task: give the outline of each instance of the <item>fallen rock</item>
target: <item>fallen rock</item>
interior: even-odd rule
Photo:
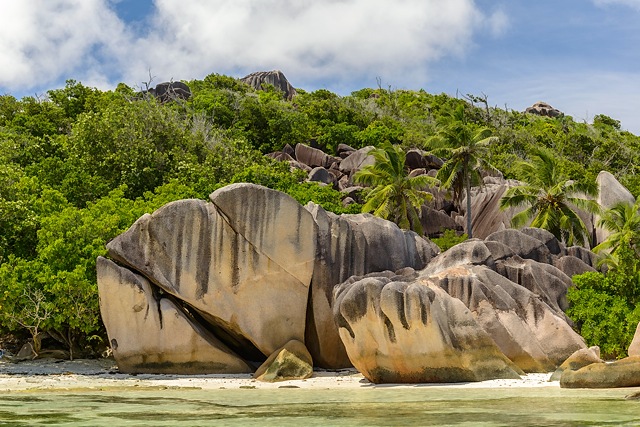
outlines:
[[[335,176],[328,171],[328,170],[323,167],[316,167],[312,169],[308,176],[308,180],[312,182],[318,182],[329,185],[333,185],[336,180]]]
[[[607,388],[630,387],[636,387],[640,386],[640,356],[634,356],[608,363],[594,363],[577,370],[565,370],[562,374],[560,380],[560,386],[563,388]]]
[[[444,230],[451,229],[462,232],[462,227],[455,222],[450,216],[443,212],[431,208],[423,204],[422,208],[421,219],[420,218],[424,234],[430,237],[437,237],[441,236]]]
[[[405,282],[401,276],[388,278],[384,277],[370,277],[346,282],[336,289],[335,319],[348,354],[355,367],[372,383],[413,383],[479,381],[496,378],[518,378],[521,371],[506,358],[487,334],[477,323],[462,302],[448,295],[441,289],[423,282]]]
[[[98,265],[98,284],[100,295],[100,311],[107,330],[111,348],[120,372],[127,373],[187,374],[228,373],[248,373],[254,370],[212,334],[195,321],[188,312],[169,298],[156,298],[149,282],[143,277],[117,265],[109,260],[99,257],[97,261]]]
[[[560,381],[562,373],[566,370],[571,370],[575,371],[591,364],[596,363],[605,363],[600,357],[600,349],[597,345],[592,347],[586,348],[578,350],[574,353],[557,368],[548,381]]]
[[[293,339],[270,355],[268,359],[256,370],[253,377],[258,380],[268,382],[273,382],[289,380],[298,380],[310,378],[313,372],[313,361],[311,356],[303,343]]]

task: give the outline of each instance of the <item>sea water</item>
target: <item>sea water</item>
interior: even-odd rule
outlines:
[[[359,389],[325,390],[305,389],[223,389],[219,390],[146,388],[124,387],[120,389],[51,391],[20,391],[0,393],[0,425],[15,426],[59,425],[80,426],[355,426],[611,426],[640,425],[640,401],[624,399],[636,389],[576,390],[549,388],[484,388],[396,387],[390,386]]]

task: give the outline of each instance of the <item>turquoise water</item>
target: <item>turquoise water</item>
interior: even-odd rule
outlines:
[[[418,387],[398,388],[391,387],[350,390],[269,389],[237,389],[231,390],[167,389],[84,391],[29,391],[0,393],[0,425],[21,426],[53,425],[98,426],[328,426],[334,425],[347,426],[535,426],[640,425],[640,401],[623,399],[637,389],[593,390],[567,390],[551,388],[478,389]]]

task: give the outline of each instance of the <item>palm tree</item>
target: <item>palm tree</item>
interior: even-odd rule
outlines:
[[[440,180],[443,188],[452,188],[453,196],[459,207],[462,201],[463,195],[466,195],[466,205],[467,223],[466,230],[468,237],[472,239],[471,187],[482,183],[481,170],[496,171],[494,167],[487,161],[489,146],[499,138],[491,136],[492,132],[490,128],[477,126],[467,122],[464,105],[460,105],[448,118],[444,125],[430,141],[431,150],[434,154],[447,159],[435,177]]]
[[[545,149],[539,148],[532,153],[530,162],[519,161],[516,167],[525,183],[507,190],[500,201],[500,208],[505,209],[511,207],[525,207],[525,209],[513,217],[512,225],[517,228],[524,226],[531,220],[530,226],[545,229],[551,232],[555,237],[569,245],[579,244],[584,245],[589,242],[589,233],[583,221],[575,210],[577,208],[592,214],[598,213],[601,209],[596,201],[586,197],[594,197],[598,194],[595,182],[579,182],[567,179],[560,169],[559,164],[554,154]]]
[[[640,195],[633,204],[627,201],[621,201],[603,212],[597,224],[600,228],[601,226],[612,233],[605,240],[592,249],[597,253],[602,253],[603,257],[599,264],[607,264],[611,266],[618,264],[616,254],[621,247],[627,247],[631,249],[638,255],[640,240]]]
[[[434,197],[424,189],[437,184],[437,180],[427,175],[421,175],[410,177],[405,166],[405,155],[402,149],[389,143],[385,143],[382,147],[373,150],[368,153],[374,157],[376,163],[365,167],[354,174],[354,182],[373,187],[367,196],[361,212],[371,212],[375,215],[394,222],[404,229],[410,229],[421,235],[423,234],[420,218],[420,212],[422,205]]]

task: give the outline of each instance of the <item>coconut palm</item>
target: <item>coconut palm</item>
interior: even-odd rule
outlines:
[[[408,170],[405,166],[405,155],[402,149],[389,143],[385,143],[382,147],[372,150],[369,154],[375,158],[375,164],[364,167],[354,175],[354,182],[373,187],[367,196],[362,212],[373,212],[374,215],[393,221],[404,229],[411,229],[421,235],[423,234],[420,218],[421,205],[432,199],[432,195],[424,189],[437,184],[437,180],[427,175],[409,176]]]
[[[597,187],[595,182],[579,182],[567,179],[561,170],[557,159],[554,154],[547,150],[539,148],[532,153],[530,162],[519,161],[516,168],[525,184],[507,189],[500,202],[500,208],[505,209],[511,207],[526,207],[512,218],[512,225],[517,228],[521,227],[530,222],[530,226],[545,229],[551,232],[555,237],[569,245],[586,245],[589,241],[589,233],[583,221],[578,214],[577,209],[593,214],[598,213],[600,208],[597,202],[589,197],[597,196]]]
[[[597,225],[611,232],[605,240],[593,248],[594,252],[601,253],[603,257],[601,263],[607,264],[611,266],[617,264],[617,259],[616,254],[621,247],[626,247],[631,248],[637,255],[640,248],[640,195],[633,204],[627,201],[622,201],[616,204],[602,213]]]
[[[466,230],[468,237],[472,237],[471,187],[482,183],[481,170],[492,171],[497,171],[487,160],[490,144],[496,142],[499,138],[491,136],[492,132],[490,128],[477,126],[467,122],[465,112],[464,105],[460,105],[448,118],[435,136],[428,140],[434,154],[447,159],[435,177],[440,180],[443,188],[450,188],[453,192],[453,197],[459,207],[462,201],[463,195],[466,195],[466,207],[467,221]]]

